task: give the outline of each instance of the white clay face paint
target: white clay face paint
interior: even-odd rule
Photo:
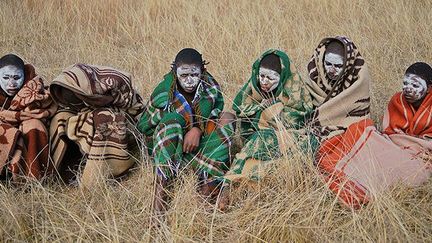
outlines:
[[[414,74],[406,74],[404,77],[402,90],[404,95],[406,99],[409,103],[413,103],[420,100],[426,95],[427,91],[427,84],[425,80],[418,76]]]
[[[0,85],[3,90],[7,95],[12,96],[16,94],[21,88],[24,82],[24,71],[12,65],[8,65],[1,68],[0,69]]]
[[[274,90],[278,85],[280,81],[280,74],[277,72],[273,70],[262,67],[260,67],[259,70],[259,80],[261,89],[265,92],[270,92]]]
[[[176,72],[179,82],[180,85],[186,92],[191,93],[195,91],[201,79],[201,71],[200,67],[196,65],[182,64],[177,68]]]
[[[331,53],[326,53],[324,59],[324,66],[327,76],[331,79],[336,79],[341,73],[343,69],[343,57],[337,54]]]

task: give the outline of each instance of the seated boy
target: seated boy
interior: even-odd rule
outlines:
[[[309,136],[305,128],[305,116],[312,111],[312,104],[310,95],[295,68],[286,53],[271,49],[262,54],[255,62],[252,67],[252,73],[250,78],[238,93],[234,100],[233,108],[241,120],[241,134],[245,143],[240,152],[236,155],[228,173],[224,177],[225,184],[219,205],[219,209],[224,210],[228,203],[228,186],[231,182],[246,179],[258,180],[266,166],[272,161],[281,157],[284,153],[300,151],[307,153],[314,151],[311,145],[316,144],[313,136]]]
[[[25,64],[21,58],[13,54],[9,54],[0,58],[0,101],[1,105],[0,116],[0,164],[2,177],[12,176],[12,179],[17,179],[18,175],[23,175],[30,178],[40,179],[48,173],[52,172],[53,167],[49,164],[49,153],[47,125],[47,119],[54,114],[56,107],[44,86],[43,80],[35,74],[35,70],[33,66],[29,64]]]
[[[62,178],[68,182],[73,182],[75,174],[80,167],[84,166],[80,185],[89,189],[98,181],[124,174],[134,163],[128,150],[128,144],[129,132],[134,125],[129,126],[130,122],[135,124],[136,116],[140,114],[143,108],[142,100],[135,90],[132,85],[130,74],[108,67],[97,66],[84,64],[75,64],[65,69],[50,85],[51,95],[61,108],[54,117],[50,125],[51,149],[52,159]],[[83,158],[84,164],[80,163]]]
[[[315,51],[308,65],[309,77],[307,82],[308,88],[313,98],[314,110],[313,121],[315,132],[320,142],[315,158],[315,162],[319,169],[329,189],[335,193],[340,201],[346,206],[358,209],[390,188],[397,184],[402,183],[409,186],[416,186],[426,181],[429,176],[430,172],[426,170],[423,162],[417,159],[413,159],[411,155],[397,146],[385,136],[378,132],[369,116],[370,112],[370,85],[372,81],[366,63],[355,44],[345,36],[336,36],[322,39]]]
[[[432,94],[431,90],[432,82],[432,68],[427,64],[423,62],[418,62],[413,64],[406,70],[403,81],[402,92],[398,92],[391,98],[384,116],[383,123],[383,132],[389,135],[390,139],[401,147],[407,149],[413,154],[428,153],[432,150]]]
[[[167,198],[165,188],[186,166],[190,166],[197,172],[199,177],[203,180],[202,194],[209,194],[208,184],[214,177],[223,175],[227,170],[230,156],[229,151],[233,129],[232,123],[234,118],[232,114],[222,112],[224,106],[224,102],[219,85],[206,69],[205,64],[200,53],[194,49],[187,48],[180,51],[177,55],[170,71],[158,85],[153,92],[148,105],[138,125],[138,129],[147,137],[147,145],[155,166],[156,184],[154,207],[156,212],[164,211]]]

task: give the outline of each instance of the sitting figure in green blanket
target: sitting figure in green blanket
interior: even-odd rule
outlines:
[[[205,64],[200,53],[193,49],[187,48],[180,51],[177,55],[170,71],[158,85],[152,93],[151,98],[137,127],[146,137],[146,144],[153,159],[156,177],[156,183],[154,207],[155,212],[164,211],[167,198],[165,188],[185,167],[190,166],[195,170],[202,181],[201,192],[205,195],[210,195],[210,183],[214,184],[214,178],[219,178],[227,172],[230,156],[229,152],[233,130],[234,114],[222,112],[224,106],[224,102],[219,85],[213,77],[205,70]]]
[[[253,64],[251,77],[235,97],[233,107],[240,121],[241,136],[244,141],[244,145],[240,152],[236,155],[228,173],[224,177],[224,185],[221,199],[218,206],[223,211],[228,203],[228,185],[232,182],[242,179],[253,180],[257,181],[265,170],[263,170],[270,161],[280,158],[284,152],[306,151],[310,152],[314,143],[305,128],[305,116],[311,112],[312,108],[311,98],[294,66],[290,62],[289,58],[284,52],[277,50],[268,50]]]

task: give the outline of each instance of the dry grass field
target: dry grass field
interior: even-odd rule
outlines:
[[[372,86],[373,118],[379,124],[389,97],[400,89],[404,70],[415,61],[432,62],[432,0],[381,0],[347,1],[341,0],[269,1],[232,0],[211,1],[69,0],[0,0],[0,56],[13,51],[35,66],[48,83],[65,67],[77,62],[91,63],[112,66],[132,73],[135,85],[145,99],[167,71],[177,52],[184,47],[194,47],[203,53],[205,59],[210,62],[208,69],[222,85],[226,101],[226,109],[230,110],[233,98],[242,83],[248,79],[253,61],[267,48],[279,48],[286,51],[306,79],[306,65],[314,49],[322,38],[334,35],[347,35],[354,41],[368,64],[373,80]],[[226,213],[219,212],[211,204],[204,202],[194,188],[196,179],[193,174],[185,174],[176,183],[166,221],[154,230],[150,226],[152,215],[151,205],[153,192],[151,167],[145,157],[137,153],[138,166],[129,179],[118,183],[103,184],[92,193],[53,184],[43,185],[33,183],[21,188],[0,185],[0,241],[72,242],[134,242],[138,241],[187,242],[302,242],[355,241],[378,242],[432,242],[432,181],[418,188],[395,188],[358,211],[351,211],[340,206],[333,195],[327,190],[312,164],[312,157],[295,156],[280,160],[277,174],[273,173],[252,190],[245,185],[233,191],[234,203]]]

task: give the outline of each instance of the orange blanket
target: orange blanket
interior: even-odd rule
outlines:
[[[412,105],[407,102],[401,92],[397,93],[391,98],[384,116],[383,123],[383,132],[388,135],[391,140],[402,148],[407,150],[414,155],[422,155],[429,154],[432,150],[432,93],[429,91],[419,108],[415,110]]]
[[[383,125],[383,131],[387,134],[405,134],[427,139],[432,139],[432,92],[428,92],[420,107],[416,111],[406,100],[401,92],[394,94],[389,103],[387,110],[384,116]]]
[[[401,183],[411,186],[416,186],[426,181],[431,176],[431,170],[427,168],[424,162],[414,157],[405,150],[401,149],[385,136],[378,132],[370,119],[366,119],[349,126],[345,133],[333,137],[323,142],[317,153],[318,166],[324,175],[324,177],[330,189],[337,194],[341,202],[348,206],[356,209],[395,184]]]
[[[27,64],[25,67],[25,75],[26,79],[23,86],[15,96],[10,97],[0,92],[0,103],[1,107],[0,114],[0,169],[4,172],[3,168],[7,168],[8,172],[12,174],[13,179],[16,179],[19,174],[29,177],[39,179],[43,177],[47,172],[51,172],[53,168],[49,163],[48,133],[46,127],[47,119],[52,116],[57,108],[55,104],[53,103],[48,91],[44,87],[43,80],[38,76],[36,76],[33,66]]]

